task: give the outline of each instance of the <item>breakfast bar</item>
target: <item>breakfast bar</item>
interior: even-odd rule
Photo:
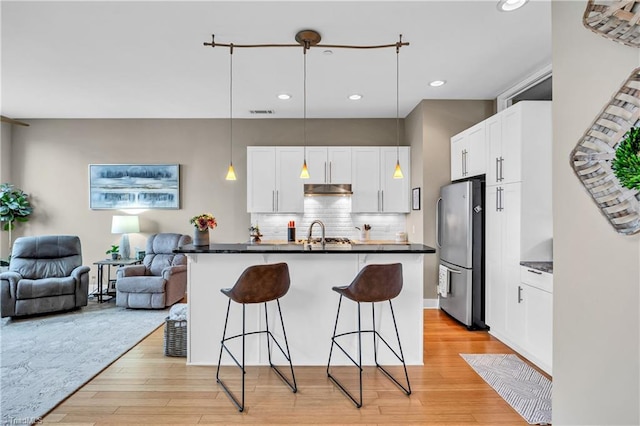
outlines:
[[[423,254],[435,253],[436,249],[420,244],[212,244],[208,246],[183,246],[174,251],[186,254],[188,259],[188,345],[187,365],[217,365],[228,299],[219,289],[231,287],[248,266],[284,262],[288,263],[291,283],[289,291],[280,301],[293,363],[297,365],[326,365],[339,297],[331,288],[350,284],[361,268],[369,264],[401,263],[403,267],[403,289],[398,297],[392,300],[406,363],[412,365],[423,365]],[[264,337],[246,339],[246,365],[267,365],[267,346]],[[375,308],[376,327],[394,345],[395,337],[388,304],[380,303]],[[339,329],[355,329],[357,322],[357,304],[349,301],[343,303]],[[264,305],[247,306],[247,331],[264,327]],[[227,334],[236,334],[242,331],[241,305],[232,304]],[[279,340],[282,334],[274,305],[268,304],[269,327]],[[371,328],[371,304],[362,304],[362,326]],[[370,339],[363,339],[363,363],[373,364],[373,353],[366,345],[371,345]],[[398,360],[381,348],[378,356],[381,363],[396,364]],[[354,351],[357,343],[355,338],[346,345]],[[336,363],[346,365],[349,360],[336,358]]]

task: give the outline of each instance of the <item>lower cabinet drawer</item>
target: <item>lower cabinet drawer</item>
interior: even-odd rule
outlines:
[[[521,282],[522,282],[536,288],[552,293],[553,291],[553,275],[551,274],[534,269],[525,266],[521,266]]]

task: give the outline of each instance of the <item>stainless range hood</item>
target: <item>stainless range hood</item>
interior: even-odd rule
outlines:
[[[351,184],[304,184],[304,196],[348,196],[353,194]]]

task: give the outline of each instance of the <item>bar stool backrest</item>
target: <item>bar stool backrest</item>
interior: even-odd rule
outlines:
[[[343,294],[347,297],[358,302],[378,302],[393,299],[399,295],[403,285],[402,263],[396,263],[394,264],[371,264],[364,267],[355,278]]]
[[[225,294],[237,303],[247,304],[252,303],[262,303],[281,298],[287,293],[290,286],[290,277],[287,263],[276,263],[278,264],[261,265],[257,265],[249,267],[245,270],[231,289],[222,290]]]

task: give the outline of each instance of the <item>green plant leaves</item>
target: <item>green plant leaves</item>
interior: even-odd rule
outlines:
[[[629,189],[633,189],[640,190],[640,128],[632,127],[626,134],[616,150],[615,158],[612,161],[612,168],[615,175],[623,186]]]
[[[28,199],[28,194],[24,193],[22,190],[14,188],[12,184],[4,183],[0,185],[0,221],[5,223],[2,228],[5,230],[13,229],[15,228],[14,221],[27,222],[33,210]]]

